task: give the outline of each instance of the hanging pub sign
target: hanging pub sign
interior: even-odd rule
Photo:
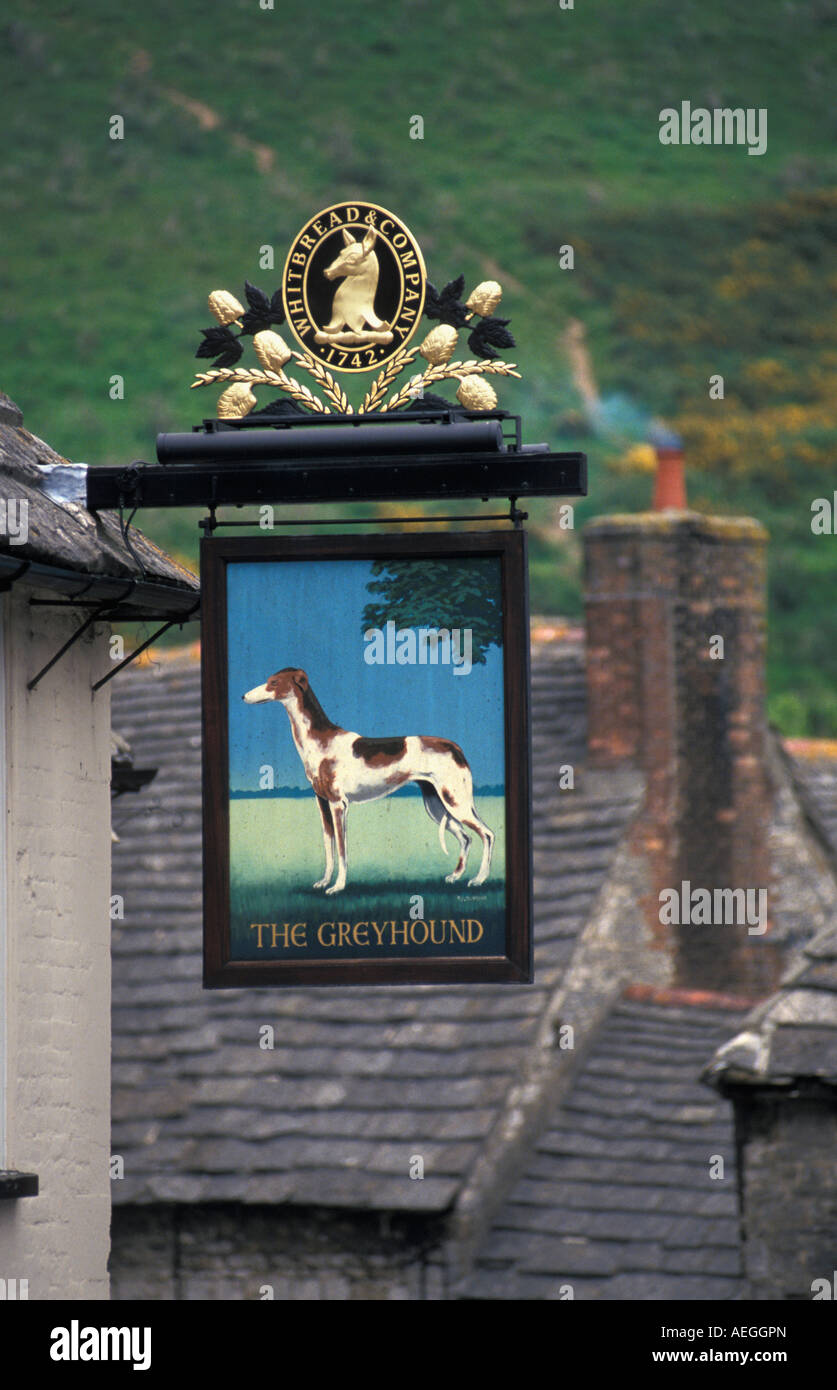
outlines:
[[[525,533],[513,530],[456,534],[206,539],[201,544],[204,777],[205,986],[524,981],[531,979],[527,600]]]
[[[526,542],[518,496],[585,495],[585,457],[522,443],[520,419],[499,408],[493,382],[520,374],[501,354],[516,345],[505,318],[497,317],[503,289],[491,279],[467,291],[462,274],[437,288],[428,280],[420,246],[402,219],[361,198],[330,206],[307,221],[290,244],[279,285],[269,291],[246,281],[241,297],[220,288],[208,295],[215,326],[203,329],[196,356],[206,361],[191,385],[220,392],[213,416],[190,434],[158,436],[158,468],[143,463],[88,484],[88,498],[100,505],[209,505],[201,546],[204,805],[204,986],[210,988],[275,985],[529,981],[532,977],[528,631]],[[277,535],[269,503],[508,497],[515,529],[436,534]],[[219,540],[215,528],[256,523],[218,520],[218,506],[260,504],[272,534]],[[257,361],[241,360],[249,343]]]

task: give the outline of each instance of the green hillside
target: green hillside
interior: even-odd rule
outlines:
[[[444,7],[417,0],[376,8],[350,0],[262,10],[258,0],[119,7],[96,0],[20,0],[1,30],[0,81],[5,115],[0,174],[4,348],[0,384],[23,408],[27,424],[70,457],[96,463],[152,458],[156,431],[186,428],[215,409],[212,391],[189,392],[199,329],[210,324],[205,295],[221,286],[240,294],[245,276],[272,292],[280,275],[259,269],[259,248],[271,244],[280,268],[288,243],[310,213],[344,197],[367,197],[405,218],[422,245],[431,280],[499,278],[523,380],[498,382],[499,403],[524,415],[527,438],[588,451],[592,492],[576,516],[648,504],[650,477],[625,470],[625,453],[657,415],[681,430],[688,444],[690,500],[698,506],[756,514],[771,530],[770,710],[787,731],[834,734],[837,725],[837,608],[832,599],[837,537],[811,536],[811,501],[837,487],[837,324],[832,306],[837,281],[837,119],[832,98],[837,22],[833,0],[765,0],[756,8],[737,0],[580,0],[568,11],[555,0],[448,0]],[[767,108],[768,151],[751,157],[743,146],[663,146],[658,139],[659,111],[686,100],[698,106]],[[533,608],[580,612],[578,533],[558,532],[549,503],[533,505]],[[195,516],[151,512],[138,520],[156,540],[195,563]],[[565,341],[573,320],[584,325],[584,348],[602,402],[592,430]],[[709,400],[708,378],[724,375],[724,400]],[[125,400],[108,399],[113,374],[125,378]],[[560,246],[574,246],[575,269],[559,269]],[[109,139],[111,115],[124,117],[124,140]],[[410,140],[410,117],[424,118],[424,140]]]

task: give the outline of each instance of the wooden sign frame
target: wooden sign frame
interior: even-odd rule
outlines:
[[[523,530],[460,533],[206,538],[201,542],[204,857],[204,987],[522,982],[532,979],[532,906],[527,555]],[[339,887],[341,832],[347,819],[347,881]],[[329,837],[334,848],[331,878],[321,872]],[[467,841],[467,867],[454,883],[444,877],[458,870]],[[311,887],[310,869],[316,858],[322,878]],[[493,834],[488,877],[479,880]]]

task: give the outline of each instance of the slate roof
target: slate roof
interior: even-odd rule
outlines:
[[[797,795],[813,828],[821,839],[832,860],[832,865],[837,867],[837,740],[787,739],[784,744],[785,756],[793,777]]]
[[[122,537],[116,512],[92,513],[73,499],[52,497],[45,489],[54,485],[48,470],[69,467],[68,461],[24,427],[21,410],[0,391],[0,475],[4,495],[28,502],[28,534],[23,544],[14,543],[4,528],[0,528],[0,571],[6,572],[13,560],[15,570],[28,561],[30,579],[51,582],[69,594],[81,590],[80,578],[94,577],[96,586],[85,589],[86,596],[102,599],[127,593],[128,581],[134,581],[133,591],[119,604],[118,616],[141,618],[156,615],[162,609],[165,615],[191,611],[199,595],[198,578],[132,526],[130,533],[132,554]]]
[[[478,1256],[473,1273],[458,1292],[464,1298],[559,1299],[561,1287],[570,1283],[576,1299],[623,1300],[670,1299],[731,1299],[742,1295],[732,1109],[699,1084],[698,1075],[709,1051],[735,1027],[736,1015],[722,1009],[680,1008],[621,999],[601,1028],[566,1101],[558,1107],[531,1151]],[[724,1157],[724,1180],[709,1178],[710,1154]]]
[[[733,1087],[768,1086],[787,1089],[801,1081],[817,1081],[830,1086],[837,1086],[837,925],[831,925],[804,947],[800,958],[788,971],[778,991],[746,1017],[739,1033],[718,1049],[705,1071],[705,1079],[723,1091]]]
[[[113,892],[125,897],[125,921],[113,923],[113,1152],[125,1157],[125,1178],[114,1186],[114,1202],[207,1201],[277,1202],[432,1211],[449,1208],[500,1116],[503,1102],[533,1043],[546,1002],[567,963],[628,823],[638,809],[640,780],[584,773],[584,676],[580,645],[561,641],[536,644],[532,659],[535,829],[536,985],[203,992],[201,988],[199,667],[193,658],[165,659],[114,683],[113,723],[143,765],[160,768],[152,788],[114,817]],[[577,766],[576,788],[571,795],[558,791],[558,767],[565,762]],[[275,1050],[258,1049],[258,1028],[266,1022],[275,1026]],[[409,1157],[419,1152],[426,1162],[423,1182],[409,1180]]]
[[[200,981],[200,699],[197,651],[163,658],[115,683],[112,719],[142,765],[160,768],[152,788],[116,807],[113,890],[125,898],[125,922],[114,924],[113,1150],[126,1158],[126,1178],[114,1187],[115,1203],[240,1201],[440,1213],[486,1197],[483,1179],[506,1142],[515,1096],[526,1089],[526,1068],[570,976],[586,998],[602,961],[593,938],[578,955],[579,933],[594,920],[603,923],[605,947],[616,927],[632,949],[623,896],[600,895],[618,859],[631,854],[627,832],[639,807],[643,781],[635,774],[593,773],[585,768],[585,681],[581,634],[540,632],[532,646],[536,941],[536,985],[203,992]],[[728,1299],[742,1296],[731,1104],[700,1085],[701,1067],[740,1024],[742,1014],[700,1003],[661,1004],[631,990],[608,1010],[587,1012],[581,1057],[559,1097],[539,1118],[535,1139],[507,1145],[513,1178],[484,1234],[476,1239],[476,1264],[455,1292],[460,1298],[559,1298],[562,1283],[585,1299]],[[777,936],[791,945],[834,912],[835,885],[824,861],[799,829],[805,820],[828,855],[827,823],[837,824],[837,775],[814,779],[795,751],[778,780],[771,852],[778,881]],[[837,941],[823,932],[807,950],[792,998],[837,986]],[[557,769],[566,762],[576,769],[573,794],[559,791]],[[258,1049],[258,1028],[266,1022],[275,1027],[275,1050]],[[422,1183],[407,1177],[410,1154],[426,1159]],[[712,1153],[726,1161],[723,1182],[708,1177]]]
[[[779,989],[744,1018],[741,1031],[718,1049],[705,1068],[704,1079],[724,1093],[739,1087],[789,1087],[803,1080],[837,1086],[837,918],[832,912],[824,927],[803,945],[785,975]],[[806,820],[821,846],[832,871],[837,867],[837,742],[829,740],[789,739],[784,744],[784,757]]]

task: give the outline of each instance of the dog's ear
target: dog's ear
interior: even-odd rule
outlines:
[[[294,674],[293,681],[303,691],[308,688],[308,681],[307,676],[304,670],[298,669]]]

